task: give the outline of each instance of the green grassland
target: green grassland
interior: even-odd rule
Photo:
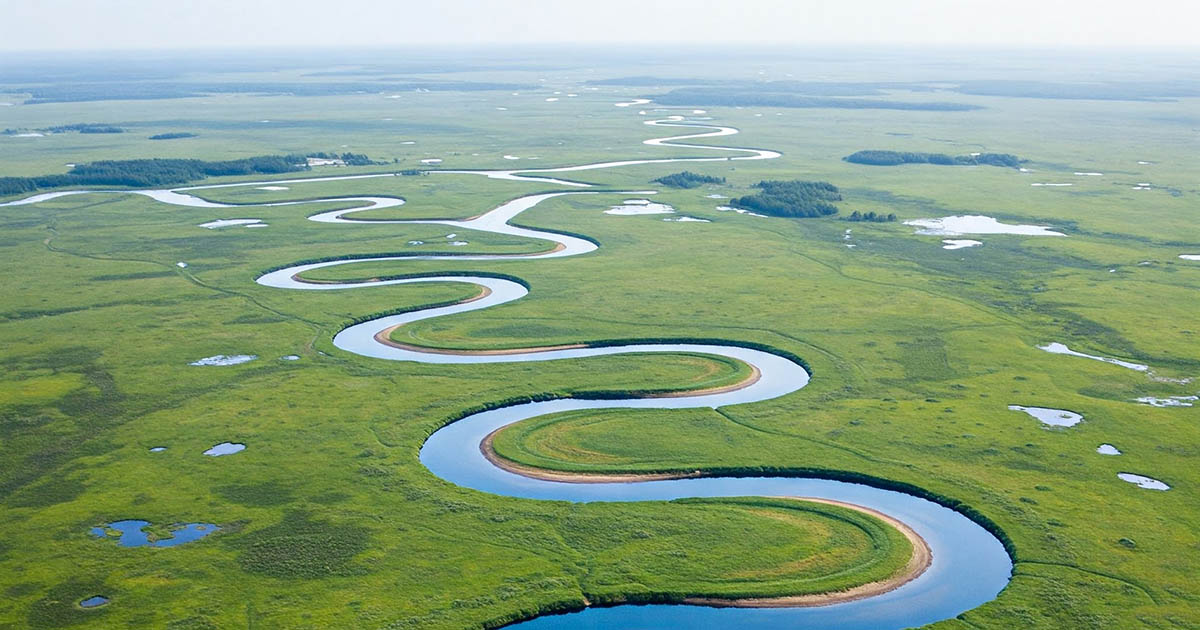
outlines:
[[[804,357],[814,375],[808,387],[777,400],[713,410],[601,411],[532,419],[501,433],[496,449],[517,462],[561,470],[618,472],[712,469],[845,471],[903,482],[964,502],[1000,526],[1016,546],[1015,578],[998,599],[936,628],[1200,628],[1199,408],[1154,408],[1132,402],[1138,396],[1194,395],[1200,385],[1158,381],[1114,365],[1042,352],[1035,346],[1057,340],[1075,350],[1147,363],[1162,379],[1200,377],[1200,264],[1176,256],[1200,252],[1194,98],[1170,102],[1068,101],[901,92],[896,100],[951,100],[985,107],[968,113],[711,107],[707,115],[742,132],[716,142],[781,150],[780,160],[649,165],[573,174],[606,190],[647,190],[653,178],[685,169],[727,181],[653,196],[709,223],[669,223],[656,216],[612,216],[601,212],[625,194],[554,197],[518,217],[518,224],[588,235],[602,246],[592,254],[559,260],[359,262],[311,272],[310,280],[338,280],[450,271],[508,274],[529,283],[530,295],[511,304],[406,326],[396,338],[435,347],[485,349],[620,339],[698,337],[764,344]],[[279,291],[253,283],[263,270],[309,258],[403,252],[537,252],[548,243],[431,225],[323,225],[305,219],[336,204],[219,210],[167,206],[136,195],[88,195],[0,209],[0,362],[0,627],[337,628],[470,628],[595,601],[687,595],[775,595],[839,588],[890,574],[909,553],[892,529],[844,510],[759,500],[583,505],[502,498],[456,487],[430,475],[416,459],[422,441],[446,421],[479,404],[532,394],[710,387],[744,379],[745,366],[698,355],[632,356],[488,366],[419,365],[366,359],[334,349],[330,337],[348,322],[373,313],[470,298],[476,288],[448,283],[327,292]],[[316,169],[298,176],[390,171],[441,156],[445,168],[539,167],[642,157],[706,155],[640,143],[675,130],[643,126],[636,109],[611,105],[644,92],[620,86],[585,92],[576,73],[506,71],[497,80],[545,85],[528,91],[303,97],[246,95],[113,103],[58,103],[0,108],[0,127],[41,127],[82,122],[123,124],[127,134],[0,137],[0,176],[64,172],[66,162],[160,156],[214,159],[321,150],[358,151],[399,166]],[[986,236],[982,247],[950,251],[905,225],[762,218],[717,211],[709,194],[741,196],[762,179],[828,180],[843,190],[842,212],[875,210],[908,219],[970,213],[1061,228],[1066,238]],[[231,187],[199,191],[207,199],[246,204],[345,195],[392,195],[408,203],[355,218],[465,218],[552,185],[433,173],[426,176],[292,184],[286,192]],[[89,527],[123,518],[220,524],[223,531],[180,547],[126,549],[88,535]],[[840,158],[865,148],[944,153],[1004,152],[1030,159],[1031,174],[996,168],[854,165]],[[1086,416],[1078,427],[1049,430],[1007,404],[1068,408]],[[197,223],[238,216],[262,218],[268,228],[204,230]],[[256,353],[258,360],[233,367],[189,367],[201,356]],[[1154,493],[1117,480],[1125,470],[1162,479],[1173,489]],[[223,440],[248,444],[238,455],[208,459],[201,451]],[[74,603],[96,593],[114,598],[109,606],[85,612]],[[191,130],[197,138],[149,142],[149,134]],[[437,247],[454,230],[469,247]],[[1119,458],[1094,453],[1106,441],[1124,451]],[[1071,182],[1070,188],[1031,187],[1033,182]],[[555,89],[580,95],[546,103]]]

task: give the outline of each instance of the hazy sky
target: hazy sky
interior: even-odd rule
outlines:
[[[40,50],[278,46],[396,46],[418,44],[460,44],[570,42],[593,44],[627,42],[654,44],[721,42],[811,45],[831,43],[1158,47],[1198,45],[1197,26],[1200,21],[1200,0],[797,0],[119,0],[0,0],[0,13],[5,23],[0,44],[2,50]]]

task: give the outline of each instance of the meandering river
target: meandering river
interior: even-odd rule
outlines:
[[[1013,565],[999,540],[974,521],[953,510],[910,494],[853,483],[798,477],[698,477],[611,483],[574,483],[523,476],[494,466],[479,448],[485,437],[503,426],[545,414],[581,409],[714,407],[763,401],[792,393],[807,385],[810,376],[799,363],[773,353],[736,344],[632,344],[616,346],[539,349],[501,353],[448,353],[386,343],[387,331],[413,322],[487,308],[523,298],[529,291],[519,282],[490,276],[437,276],[364,282],[322,283],[304,281],[302,274],[311,270],[368,261],[433,260],[537,260],[582,255],[598,249],[595,243],[583,238],[510,225],[509,220],[547,199],[565,195],[648,195],[655,191],[599,192],[571,190],[518,197],[470,220],[370,220],[371,226],[383,223],[440,224],[459,230],[474,230],[547,240],[556,246],[535,255],[391,256],[296,265],[261,275],[258,284],[281,289],[333,291],[412,283],[457,282],[486,288],[480,299],[375,319],[343,329],[332,340],[339,349],[376,359],[433,363],[505,363],[572,359],[612,354],[696,352],[727,357],[752,365],[760,376],[737,389],[677,396],[597,400],[568,399],[515,405],[474,414],[437,430],[422,447],[419,459],[432,473],[455,484],[485,492],[537,500],[584,501],[657,501],[688,497],[781,496],[831,499],[876,510],[907,525],[923,539],[932,553],[932,562],[922,574],[896,589],[870,597],[818,607],[730,608],[678,605],[618,606],[540,617],[516,625],[529,629],[800,628],[831,630],[896,630],[948,619],[993,599],[1008,583]],[[736,128],[694,124],[679,116],[644,123],[655,127],[684,127],[694,133],[643,141],[646,145],[723,152],[731,155],[611,161],[556,168],[433,172],[482,175],[490,178],[549,183],[583,189],[590,184],[551,177],[556,174],[647,164],[683,162],[773,159],[781,155],[775,151],[690,144],[681,141],[735,135]],[[387,174],[254,182],[147,191],[67,191],[42,194],[2,205],[35,203],[67,195],[107,192],[145,195],[165,203],[202,208],[248,208],[206,201],[191,192],[216,188],[391,177]],[[312,215],[312,221],[346,225],[364,223],[349,214],[404,204],[397,198],[364,196],[266,204],[276,206],[331,202],[357,202],[357,207]]]

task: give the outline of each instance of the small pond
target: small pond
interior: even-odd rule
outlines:
[[[214,446],[203,452],[204,455],[211,456],[220,456],[234,454],[240,452],[246,448],[246,444],[236,443],[224,442]]]
[[[103,527],[94,527],[90,530],[92,535],[102,538],[110,538],[109,530],[120,532],[116,542],[123,547],[137,547],[141,546],[164,547],[171,547],[200,539],[220,529],[215,524],[199,523],[186,523],[171,528],[171,536],[150,541],[148,533],[143,529],[151,523],[143,520],[125,520],[115,522]]]
[[[1118,473],[1117,477],[1122,480],[1136,485],[1141,488],[1162,491],[1170,490],[1170,486],[1162,481],[1141,475],[1130,473]]]
[[[1060,427],[1068,427],[1076,425],[1083,420],[1083,416],[1077,413],[1059,409],[1036,407],[1028,407],[1017,405],[1009,405],[1007,409],[1015,411],[1021,411],[1033,417],[1046,425]]]

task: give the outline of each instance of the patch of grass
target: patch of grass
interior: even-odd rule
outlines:
[[[59,584],[51,588],[30,607],[26,620],[29,628],[57,628],[102,623],[112,608],[112,604],[86,610],[78,605],[80,601],[96,595],[102,595],[113,599],[114,591],[101,580],[81,578],[77,578]]]
[[[224,499],[239,504],[251,506],[273,506],[291,503],[294,499],[293,493],[289,486],[277,481],[267,481],[250,484],[238,484],[218,487],[213,490]]]
[[[299,579],[310,579],[336,575],[341,576],[362,574],[365,569],[352,563],[355,556],[367,549],[370,539],[370,529],[351,523],[337,523],[314,519],[305,512],[294,511],[285,513],[284,519],[278,524],[246,534],[235,544],[240,550],[238,562],[243,570],[278,578]]]

